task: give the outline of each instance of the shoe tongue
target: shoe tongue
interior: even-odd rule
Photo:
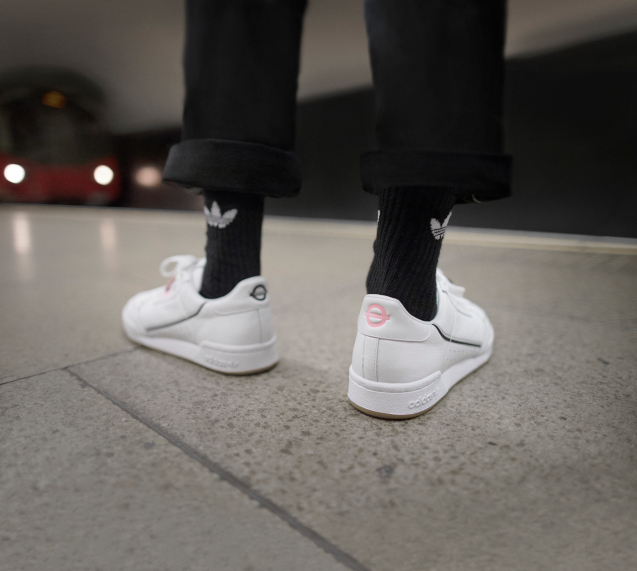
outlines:
[[[194,289],[198,292],[200,291],[203,279],[203,275],[205,264],[205,259],[201,259],[196,265],[193,269],[191,276]]]

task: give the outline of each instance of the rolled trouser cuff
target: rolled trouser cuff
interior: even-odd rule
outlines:
[[[293,152],[257,143],[215,139],[191,139],[174,145],[169,152],[163,175],[164,180],[178,183],[194,190],[210,189],[253,193],[273,197],[290,197],[298,194],[301,184],[300,166]]]
[[[364,190],[376,195],[382,190],[401,187],[448,188],[455,194],[457,202],[480,202],[500,199],[510,195],[511,177],[511,156],[502,154],[490,153],[463,153],[430,151],[414,149],[391,149],[364,153],[361,157],[361,171]]]

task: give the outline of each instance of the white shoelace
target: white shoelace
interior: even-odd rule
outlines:
[[[185,271],[195,265],[200,260],[196,257],[191,255],[177,255],[166,258],[161,262],[159,270],[161,275],[166,278],[171,278],[166,287],[167,292],[171,290],[173,285],[176,282],[181,280]]]
[[[170,278],[175,276],[182,271],[190,267],[198,262],[198,258],[191,255],[177,255],[166,258],[162,261],[159,269],[160,273],[163,277]],[[173,263],[174,265],[170,267]]]
[[[463,297],[465,292],[465,288],[452,283],[441,270],[437,268],[436,272],[436,276],[438,281],[441,285],[443,290],[444,290],[459,297]]]

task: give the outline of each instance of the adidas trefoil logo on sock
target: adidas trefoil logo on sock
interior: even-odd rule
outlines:
[[[451,216],[451,211],[449,214],[441,224],[436,218],[432,218],[430,222],[431,231],[435,239],[439,240],[443,238],[446,230],[447,225]]]
[[[226,227],[232,223],[238,213],[237,209],[231,209],[222,214],[218,202],[214,201],[213,202],[210,210],[204,204],[204,212],[206,219],[208,225],[222,229]]]

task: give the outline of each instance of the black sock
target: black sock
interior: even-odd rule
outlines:
[[[205,205],[204,209],[207,225],[206,264],[200,294],[207,298],[217,298],[227,294],[242,280],[260,274],[260,259],[261,237],[264,203],[264,196],[248,193],[204,190]]]
[[[381,191],[379,197],[379,217],[377,235],[374,245],[374,258],[367,279],[367,293],[386,295],[400,300],[410,314],[419,319],[428,321],[434,318],[437,310],[436,280],[435,275],[444,232],[455,200],[453,193],[447,189],[408,187]]]

